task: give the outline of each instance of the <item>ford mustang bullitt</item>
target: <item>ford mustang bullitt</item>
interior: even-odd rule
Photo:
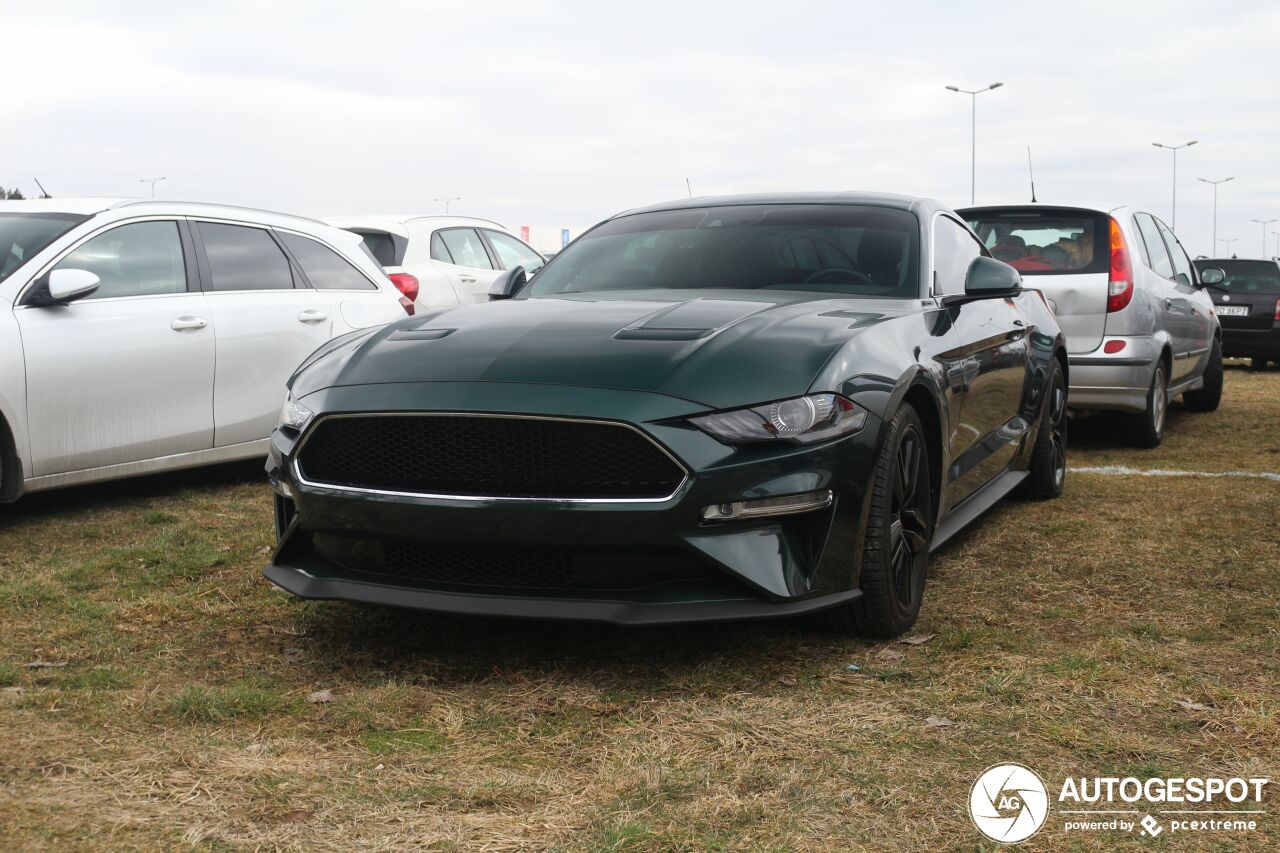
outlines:
[[[930,200],[864,192],[689,199],[625,212],[596,225],[530,278],[517,266],[494,281],[489,302],[436,310],[333,340],[312,354],[293,375],[266,469],[275,490],[278,545],[265,576],[294,595],[468,614],[655,624],[824,613],[836,627],[878,637],[897,636],[914,625],[922,604],[930,552],[1010,491],[1047,499],[1062,493],[1066,469],[1068,365],[1064,340],[1046,300],[990,254],[955,213]]]

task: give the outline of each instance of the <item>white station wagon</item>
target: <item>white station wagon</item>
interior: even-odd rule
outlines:
[[[265,455],[269,435],[277,423],[287,378],[307,355],[337,335],[406,316],[400,295],[355,235],[309,219],[219,205],[100,199],[51,199],[0,203],[0,500],[14,500],[25,492]]]

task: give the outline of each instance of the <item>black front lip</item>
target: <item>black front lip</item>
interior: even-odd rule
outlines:
[[[858,588],[791,602],[775,603],[756,598],[683,602],[678,604],[653,604],[622,600],[595,599],[591,600],[471,594],[426,590],[333,578],[312,576],[302,566],[277,564],[264,568],[264,576],[285,591],[304,599],[349,601],[463,615],[600,622],[632,626],[673,625],[750,619],[795,617],[855,601],[862,595]]]

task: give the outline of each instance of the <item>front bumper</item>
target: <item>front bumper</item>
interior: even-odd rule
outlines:
[[[501,412],[566,418],[587,417],[624,421],[641,428],[682,461],[690,476],[670,499],[657,502],[535,502],[356,493],[299,482],[292,453],[300,437],[275,432],[267,467],[277,491],[290,496],[276,499],[279,545],[265,576],[284,589],[305,598],[334,598],[457,613],[651,624],[794,615],[850,601],[857,597],[857,562],[869,480],[883,423],[872,416],[859,433],[817,446],[763,445],[730,449],[682,421],[704,409],[688,402],[648,393],[541,387],[535,396],[518,386],[450,387],[455,383],[428,383],[400,391],[400,411],[406,400],[431,401],[415,410]],[[830,489],[831,506],[792,516],[706,523],[701,511],[711,505]],[[327,389],[307,397],[307,406],[323,414],[389,410],[385,385]],[[487,572],[487,565],[533,560],[565,565],[555,584],[515,583]],[[406,573],[392,553],[429,563],[433,571]],[[442,575],[435,570],[452,555],[466,565]]]
[[[1105,341],[1124,340],[1125,346],[1121,351],[1111,354],[1105,353],[1101,345],[1093,352],[1073,354],[1069,355],[1070,381],[1068,404],[1070,408],[1078,410],[1114,410],[1132,412],[1145,412],[1147,396],[1156,364],[1161,352],[1159,343],[1149,336],[1122,337],[1107,337]]]

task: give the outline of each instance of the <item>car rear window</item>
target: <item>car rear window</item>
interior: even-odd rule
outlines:
[[[0,213],[0,283],[28,260],[76,225],[87,220],[88,216],[78,214],[21,212],[17,213]]]
[[[1077,274],[1107,271],[1109,255],[1106,242],[1109,236],[1106,214],[1089,211],[1032,207],[970,209],[959,211],[995,258],[1006,262],[1026,275],[1047,274]]]
[[[365,247],[379,265],[384,267],[395,266],[402,264],[407,242],[402,238],[384,231],[357,229],[350,229],[361,236]]]
[[[1222,285],[1232,292],[1243,293],[1280,294],[1280,265],[1273,261],[1261,260],[1220,260],[1211,259],[1195,261],[1197,270],[1215,267],[1223,270],[1226,274],[1226,278]]]

